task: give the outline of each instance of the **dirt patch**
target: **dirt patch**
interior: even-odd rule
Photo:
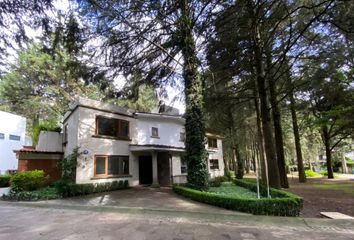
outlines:
[[[300,216],[307,217],[321,217],[320,212],[328,211],[339,212],[344,214],[349,215],[354,217],[354,180],[334,180],[324,179],[308,179],[306,183],[300,184],[297,179],[289,179],[290,185],[290,189],[287,190],[304,198],[304,206]]]

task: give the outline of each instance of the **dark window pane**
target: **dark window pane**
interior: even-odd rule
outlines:
[[[185,133],[184,132],[180,132],[180,141],[183,142],[185,141]]]
[[[108,175],[118,175],[119,173],[119,157],[115,156],[110,156],[108,160]]]
[[[16,141],[20,141],[21,137],[16,135],[9,135],[9,139],[12,140]]]
[[[154,127],[152,127],[152,136],[154,137],[158,137],[158,128]]]
[[[186,160],[181,160],[181,173],[187,173],[187,165]]]
[[[120,120],[120,136],[125,137],[129,137],[129,122],[127,121]]]
[[[217,148],[217,139],[213,138],[208,138],[208,147],[211,148]]]
[[[68,125],[67,123],[64,127],[64,142],[67,143],[68,141]]]
[[[98,135],[113,136],[118,136],[118,124],[117,119],[113,119],[101,117],[97,117],[97,131]]]
[[[96,167],[95,171],[97,175],[101,174],[105,174],[105,157],[96,157]]]
[[[129,173],[129,157],[120,157],[120,161],[121,159],[120,164],[121,162],[120,174],[123,174],[128,175]]]
[[[4,139],[5,138],[5,134],[4,133],[0,133],[0,139]]]
[[[210,159],[210,169],[219,169],[219,163],[218,159]]]

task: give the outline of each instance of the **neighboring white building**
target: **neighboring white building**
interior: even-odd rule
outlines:
[[[25,144],[26,124],[26,118],[6,112],[0,111],[0,174],[4,174],[8,170],[17,170],[18,164],[14,150],[20,149]]]
[[[167,185],[185,182],[187,173],[186,164],[183,160],[185,131],[184,129],[185,119],[179,115],[133,112],[117,106],[91,100],[79,98],[65,115],[63,123],[64,131],[63,143],[65,156],[69,155],[78,146],[83,154],[79,157],[76,176],[76,183],[106,182],[119,179],[128,180],[131,186],[142,184],[154,184]],[[207,134],[208,141],[206,145],[209,155],[208,165],[210,177],[220,176],[224,174],[224,166],[222,148],[222,139],[219,135]]]

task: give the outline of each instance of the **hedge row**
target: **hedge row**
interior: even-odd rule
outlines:
[[[271,189],[272,198],[263,198],[259,199],[251,198],[241,198],[213,193],[200,191],[183,186],[179,185],[173,186],[173,191],[190,199],[209,204],[221,207],[228,209],[251,213],[258,215],[290,216],[298,216],[302,207],[302,198],[295,195],[284,192],[279,190]],[[255,184],[243,181],[237,180],[234,182],[239,186],[244,187],[252,191],[257,188]],[[262,192],[264,193],[264,187],[262,187]]]
[[[97,193],[102,192],[111,191],[128,188],[129,186],[128,180],[124,180],[108,182],[104,183],[84,184],[76,184],[69,181],[62,180],[57,182],[54,185],[57,190],[59,195],[65,198],[66,197],[85,195],[93,193]]]
[[[125,189],[129,187],[128,180],[123,181],[123,180],[104,183],[88,184],[76,184],[69,181],[61,180],[55,183],[51,187],[47,187],[34,191],[21,191],[17,192],[13,191],[8,195],[1,197],[6,200],[25,201],[30,201],[45,200],[61,198],[76,196],[85,195],[95,193]]]

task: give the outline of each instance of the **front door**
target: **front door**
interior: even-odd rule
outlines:
[[[139,182],[141,185],[148,184],[152,184],[152,156],[140,156],[139,159]]]

